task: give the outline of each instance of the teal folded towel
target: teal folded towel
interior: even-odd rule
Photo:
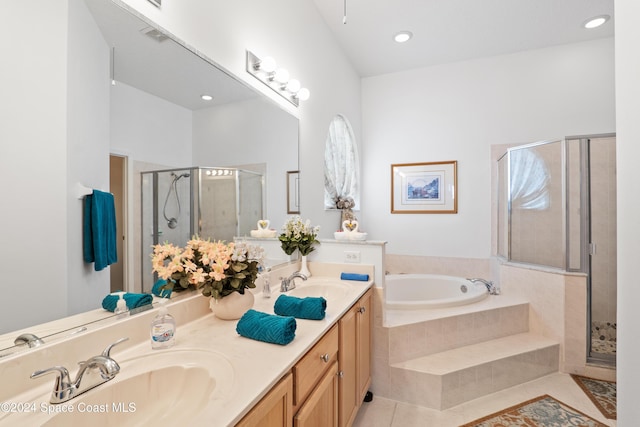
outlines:
[[[284,316],[292,316],[296,318],[314,320],[320,320],[324,319],[326,311],[326,300],[322,297],[313,297],[299,298],[281,294],[276,301],[274,307],[274,312],[279,315]]]
[[[291,342],[294,338],[297,325],[295,318],[287,316],[287,317],[268,314],[250,309],[241,318],[237,323],[236,330],[239,335],[256,340],[274,344],[285,345]]]
[[[109,265],[114,264],[118,261],[117,255],[116,242],[117,238],[116,225],[115,202],[112,194],[93,189],[93,194],[85,196],[83,218],[83,257],[85,262],[89,263],[93,262],[95,271],[101,271]]]
[[[125,301],[126,305],[129,310],[153,303],[153,297],[149,294],[125,293],[123,297]],[[106,310],[113,312],[115,311],[117,303],[119,299],[119,295],[110,294],[105,297],[102,302],[102,307]]]
[[[163,279],[160,279],[153,285],[152,290],[152,294],[158,297],[165,298],[170,298],[172,291],[172,289],[168,288],[162,289],[163,287],[167,285],[167,281]]]
[[[340,278],[341,276],[341,280],[345,280],[364,281],[369,281],[369,275],[367,274],[347,273],[342,272]]]

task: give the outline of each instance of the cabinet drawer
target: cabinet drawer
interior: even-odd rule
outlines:
[[[297,406],[305,400],[313,388],[334,361],[337,361],[338,345],[339,334],[337,325],[334,325],[324,336],[293,368],[294,382],[293,405]]]

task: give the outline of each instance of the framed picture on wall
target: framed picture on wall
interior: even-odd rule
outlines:
[[[287,214],[300,214],[299,199],[299,171],[287,171]]]
[[[426,213],[457,213],[457,161],[444,161],[440,162],[397,164],[391,164],[391,213],[419,214]]]

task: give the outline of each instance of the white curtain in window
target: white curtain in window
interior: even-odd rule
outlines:
[[[549,206],[549,192],[548,187],[550,179],[550,175],[545,161],[536,153],[530,149],[519,149],[510,151],[510,157],[511,201],[512,208],[539,210],[547,209]]]
[[[325,149],[324,183],[325,181],[324,204],[325,209],[336,209],[336,202],[340,199],[351,198],[355,204],[354,209],[358,210],[360,201],[359,178],[359,164],[357,148],[353,131],[346,117],[337,114],[330,124]]]

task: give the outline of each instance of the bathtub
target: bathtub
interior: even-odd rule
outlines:
[[[475,284],[461,277],[424,274],[390,274],[385,276],[385,305],[387,309],[397,309],[408,310],[452,307],[470,304],[483,300],[489,295],[486,286],[480,283]]]

